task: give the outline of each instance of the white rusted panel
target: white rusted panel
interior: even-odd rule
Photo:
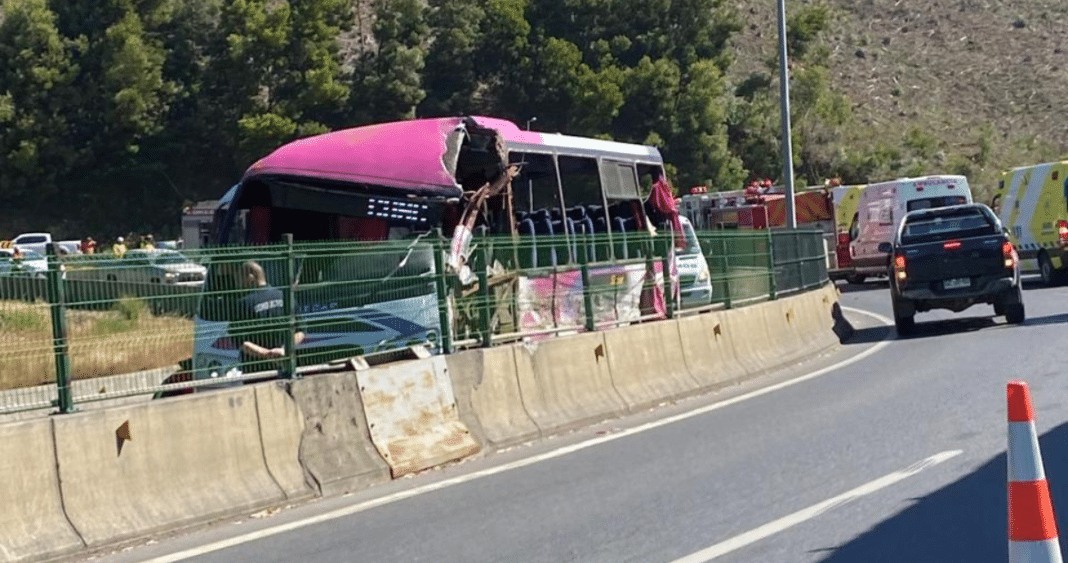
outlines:
[[[471,455],[481,448],[459,418],[446,363],[441,355],[425,359],[388,364],[357,372],[357,380],[372,440],[376,448],[390,466],[393,478]]]

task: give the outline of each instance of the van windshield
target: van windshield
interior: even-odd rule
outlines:
[[[685,254],[701,254],[702,250],[693,228],[690,223],[683,223],[682,227],[686,242],[686,247],[684,251]]]
[[[968,203],[966,197],[957,195],[952,196],[942,196],[909,200],[906,205],[908,211],[950,206]]]

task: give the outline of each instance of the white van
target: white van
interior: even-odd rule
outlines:
[[[867,276],[881,276],[887,273],[887,255],[878,250],[880,242],[891,242],[904,215],[911,211],[973,202],[971,191],[966,177],[957,175],[936,175],[914,178],[906,178],[867,185],[861,192],[850,228],[851,273],[846,279],[851,283],[862,283]]]
[[[703,252],[691,223],[685,216],[679,217],[686,242],[685,248],[676,248],[675,260],[679,279],[679,308],[686,308],[706,306],[712,303],[712,288],[709,268]]]

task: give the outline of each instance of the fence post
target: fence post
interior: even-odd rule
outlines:
[[[295,288],[297,284],[293,238],[292,233],[285,233],[282,238],[286,246],[285,250],[286,268],[286,281],[283,298],[284,313],[287,319],[287,334],[285,344],[286,358],[283,377],[295,379],[299,377],[297,370],[295,334],[297,325],[296,321]]]
[[[732,276],[730,271],[727,242],[728,233],[722,233],[720,237],[721,249],[720,257],[721,255],[724,289],[724,309],[732,309]]]
[[[582,285],[584,313],[585,313],[585,327],[586,331],[591,332],[596,329],[594,315],[590,282],[589,259],[587,247],[587,235],[582,233],[578,249],[578,258],[580,265]]]
[[[477,269],[477,277],[479,285],[479,299],[476,303],[479,314],[479,328],[482,338],[482,347],[490,347],[492,344],[490,304],[490,290],[488,284],[488,260],[485,235],[478,238],[480,242],[476,250],[476,257],[474,265]]]
[[[666,318],[670,319],[674,317],[675,294],[673,280],[671,275],[673,238],[672,234],[669,233],[664,235],[663,243],[661,244],[663,254],[661,258],[664,284],[663,282],[666,310]]]
[[[46,276],[46,295],[50,308],[57,387],[57,400],[56,405],[59,409],[59,414],[66,414],[74,411],[71,384],[67,329],[65,317],[65,299],[63,283],[63,274],[57,256],[55,243],[47,243],[46,250],[48,268]]]
[[[768,268],[769,300],[777,300],[777,295],[776,264],[774,253],[775,248],[773,231],[769,228],[767,231],[767,260]]]
[[[436,230],[436,239],[433,244],[433,248],[435,271],[435,283],[438,302],[439,321],[440,325],[441,351],[446,354],[452,353],[451,329],[448,311],[448,295],[443,255],[447,246],[444,242],[442,231],[439,226]]]

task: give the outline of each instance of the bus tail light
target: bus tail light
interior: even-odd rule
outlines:
[[[1005,241],[1002,247],[1004,264],[1006,268],[1011,269],[1015,267],[1018,257],[1014,247],[1011,242]]]
[[[907,278],[906,269],[906,258],[904,254],[896,254],[894,258],[894,267],[896,280],[903,281]]]

